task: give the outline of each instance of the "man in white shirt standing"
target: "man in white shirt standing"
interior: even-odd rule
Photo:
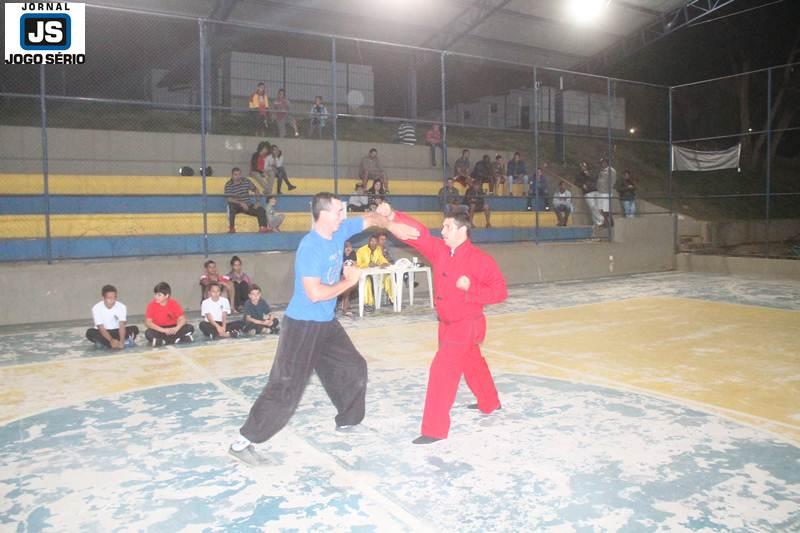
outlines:
[[[126,326],[127,312],[126,306],[117,300],[117,289],[111,285],[104,285],[101,290],[103,300],[94,305],[92,309],[93,321],[96,327],[87,329],[86,334],[87,339],[96,345],[112,349],[123,349],[126,345],[131,346],[135,343],[135,339],[139,332],[137,326]]]

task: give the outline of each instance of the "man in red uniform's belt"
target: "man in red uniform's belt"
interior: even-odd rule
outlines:
[[[418,240],[402,240],[421,252],[431,262],[434,279],[434,299],[439,321],[438,341],[439,347],[431,365],[420,437],[414,440],[414,444],[428,444],[447,437],[450,425],[449,411],[453,405],[462,373],[478,404],[469,406],[488,414],[501,407],[493,379],[479,346],[486,334],[486,321],[483,311],[484,305],[502,302],[507,296],[506,283],[494,259],[473,245],[469,239],[470,222],[466,213],[456,213],[445,218],[442,227],[442,239],[434,238],[423,224],[402,213],[393,211],[387,202],[378,207],[378,213],[392,220],[415,227],[420,233]]]

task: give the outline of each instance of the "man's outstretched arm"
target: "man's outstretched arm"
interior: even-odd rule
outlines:
[[[389,222],[387,229],[400,240],[410,245],[418,250],[424,255],[430,259],[436,256],[438,251],[446,246],[442,240],[432,236],[429,231],[423,224],[409,216],[401,212],[394,211],[388,203],[384,202],[377,208],[376,213],[385,217]],[[406,232],[407,228],[412,228],[418,237],[409,239]]]

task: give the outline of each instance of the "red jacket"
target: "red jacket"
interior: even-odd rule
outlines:
[[[413,226],[419,230],[421,236],[416,240],[408,240],[404,242],[420,251],[431,263],[434,281],[434,302],[440,321],[449,324],[471,319],[483,318],[483,309],[484,305],[502,302],[507,298],[507,290],[505,281],[494,259],[467,240],[455,249],[452,255],[450,249],[442,239],[433,237],[422,224],[402,213],[396,212],[395,221]],[[470,288],[466,291],[456,288],[456,282],[461,275],[466,275],[470,280]]]

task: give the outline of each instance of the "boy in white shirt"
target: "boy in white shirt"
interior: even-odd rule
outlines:
[[[101,290],[103,300],[94,305],[92,309],[94,328],[87,329],[86,338],[97,346],[102,346],[113,349],[123,349],[126,345],[131,346],[135,344],[135,339],[139,332],[137,326],[126,326],[127,312],[126,306],[117,300],[117,289],[111,285],[104,285]]]
[[[236,321],[228,323],[227,318],[231,311],[230,304],[227,298],[221,297],[221,288],[219,284],[213,282],[208,285],[208,291],[209,297],[202,302],[201,307],[201,313],[204,318],[199,327],[203,334],[208,338],[215,339],[219,337],[238,337],[244,324],[240,321]]]

